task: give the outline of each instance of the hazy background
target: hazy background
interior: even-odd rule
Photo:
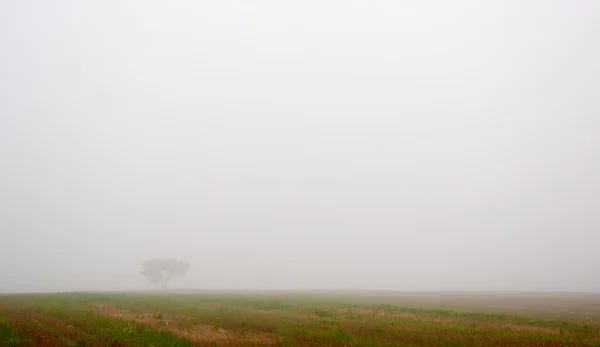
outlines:
[[[154,257],[174,257],[193,264],[186,277],[174,279],[171,287],[204,288],[361,288],[415,290],[491,290],[600,291],[600,1],[465,1],[272,1],[44,1],[4,0],[0,8],[0,291],[154,288],[139,273],[142,261]]]

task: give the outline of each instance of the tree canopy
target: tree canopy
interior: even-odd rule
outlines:
[[[167,289],[167,285],[173,276],[183,276],[189,267],[188,263],[181,262],[174,259],[154,259],[146,261],[142,265],[142,269],[141,274],[151,283],[159,283],[163,289]]]

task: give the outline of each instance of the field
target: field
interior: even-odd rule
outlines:
[[[0,346],[209,346],[213,345],[240,346],[427,346],[431,345],[450,346],[600,346],[600,295],[586,294],[492,293],[324,292],[165,292],[130,293],[73,293],[0,295]]]

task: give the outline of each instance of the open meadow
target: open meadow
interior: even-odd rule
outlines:
[[[426,346],[430,345],[451,346],[600,346],[600,295],[586,294],[498,293],[439,293],[364,292],[171,292],[16,294],[0,296],[0,346],[11,346],[220,346]]]

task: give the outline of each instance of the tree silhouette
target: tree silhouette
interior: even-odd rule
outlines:
[[[142,269],[141,274],[151,283],[159,283],[163,289],[167,290],[167,285],[173,276],[183,276],[189,267],[191,265],[172,259],[154,259],[146,261],[142,265]]]

